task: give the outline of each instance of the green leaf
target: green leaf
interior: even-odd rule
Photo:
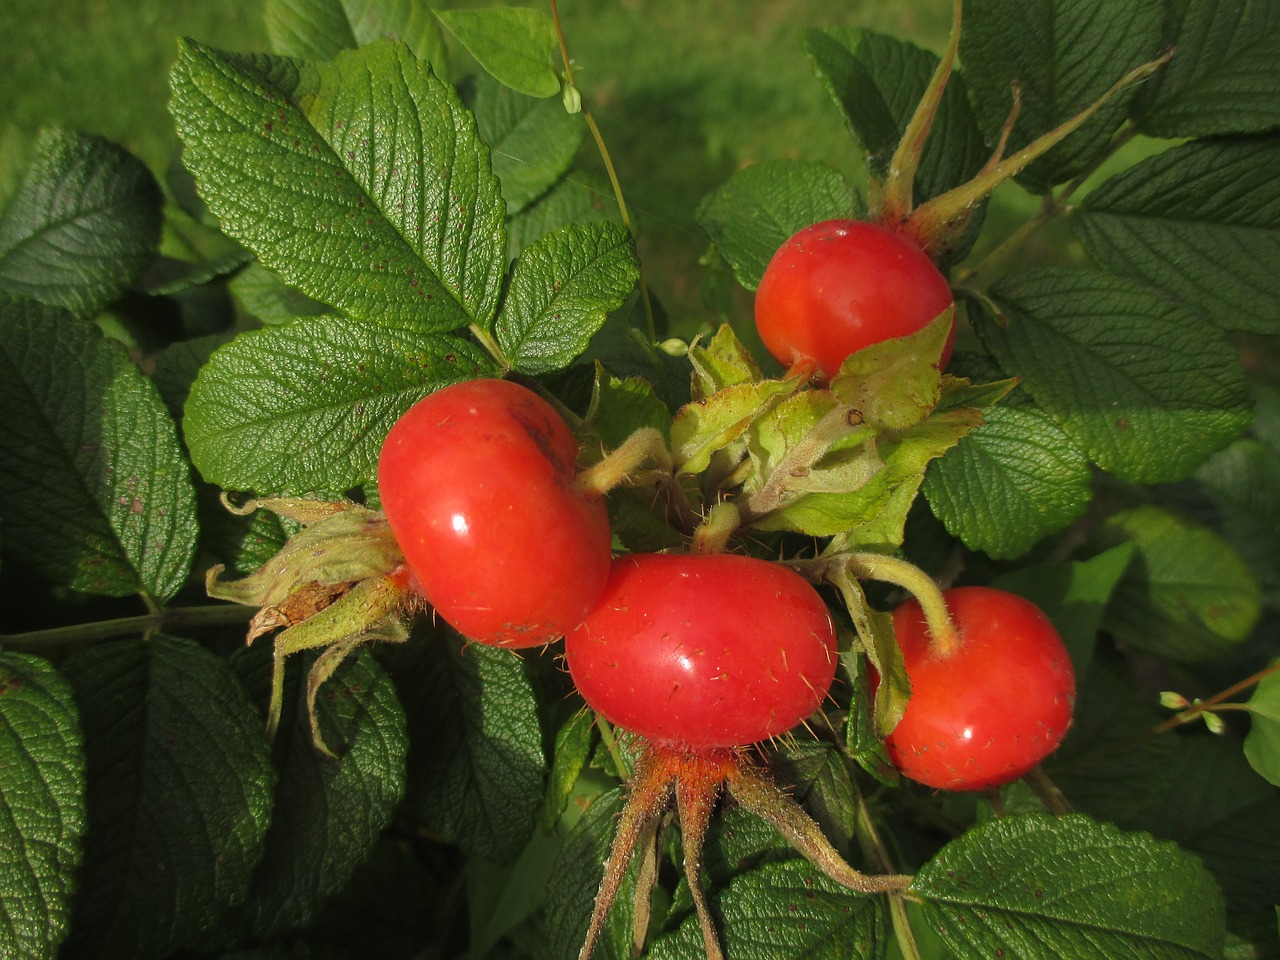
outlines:
[[[603,872],[602,866],[609,851],[623,799],[621,788],[598,795],[566,837],[556,858],[546,905],[539,926],[545,948],[539,955],[539,960],[572,960],[579,955]],[[634,863],[607,919],[604,932],[593,956],[597,960],[629,960],[633,956],[631,927],[634,914]]]
[[[195,173],[202,195],[226,232],[255,252],[263,263],[305,294],[360,319],[441,332],[488,321],[495,312],[505,266],[504,203],[485,148],[455,91],[401,46],[378,43],[315,65],[278,57],[234,55],[185,40],[172,74],[172,111],[185,146],[183,161]]]
[[[1075,231],[1091,257],[1111,271],[1151,283],[1196,306],[1221,328],[1273,334],[1280,332],[1280,185],[1272,174],[1280,160],[1280,136],[1193,141],[1155,156],[1106,181],[1090,194],[1073,218]]]
[[[105,339],[97,328],[56,309],[27,301],[0,301],[0,399],[10,419],[0,438],[0,512],[10,547],[21,543],[23,563],[32,564],[46,576],[84,592],[121,596],[143,590],[159,603],[171,597],[185,584],[194,555],[197,533],[194,490],[175,427],[153,385],[141,375],[118,342]]]
[[[311,316],[332,312],[332,308],[313,299],[284,283],[279,276],[255,261],[243,269],[229,282],[228,287],[237,304],[248,314],[266,324],[281,324],[302,316]]]
[[[189,640],[157,635],[146,641],[130,640],[101,644],[70,658],[63,668],[80,708],[88,763],[89,830],[66,956],[141,959],[165,957],[219,927],[229,908],[245,899],[269,821],[274,780],[262,721],[227,663]]]
[[[1221,893],[1199,861],[1170,844],[1142,834],[1129,834],[1078,814],[1054,818],[1040,813],[990,820],[947,845],[917,873],[911,890],[925,901],[925,915],[952,951],[961,956],[1014,956],[1027,960],[1092,960],[1099,957],[1142,956],[1154,960],[1221,957],[1225,933]]]
[[[1244,438],[1210,457],[1191,478],[1196,488],[1203,491],[1209,502],[1204,521],[1222,535],[1246,560],[1270,602],[1280,601],[1280,454],[1263,443],[1251,438]]]
[[[580,710],[571,716],[560,729],[556,736],[552,766],[540,818],[540,826],[545,833],[553,830],[565,812],[570,796],[589,758],[593,739],[595,719],[594,714],[587,710]]]
[[[1177,53],[1138,97],[1136,123],[1145,134],[1169,138],[1264,132],[1280,126],[1280,76],[1274,67],[1280,56],[1280,7],[1267,3],[1242,3],[1237,0],[1172,0],[1166,4],[1164,42]]]
[[[552,97],[560,92],[560,79],[551,62],[557,41],[552,21],[543,11],[527,8],[509,8],[493,7],[473,10],[439,10],[434,13],[484,69],[500,82],[521,93],[538,98]]]
[[[929,468],[922,489],[931,509],[951,533],[972,550],[981,550],[997,560],[1020,557],[1045,536],[1069,526],[1083,515],[1091,498],[1092,473],[1085,458],[1048,414],[1031,404],[996,406],[984,412],[984,423]]]
[[[1089,669],[1077,671],[1077,695],[1072,726],[1058,751],[1046,762],[1046,769],[1055,784],[1077,810],[1124,827],[1133,827],[1147,810],[1171,793],[1177,794],[1178,741],[1170,736],[1151,737],[1149,733],[1164,717],[1141,699],[1130,683],[1096,661]]]
[[[1100,271],[1045,268],[1005,278],[990,294],[1007,318],[1004,324],[980,323],[978,334],[1007,374],[1021,376],[1023,387],[1093,461],[1106,470],[1132,482],[1168,481],[1187,476],[1210,454],[1236,437],[1250,422],[1250,398],[1235,348],[1206,328],[1202,318],[1147,287]]]
[[[883,956],[882,947],[889,935],[884,898],[854,895],[825,877],[803,860],[768,864],[733,877],[718,896],[713,895],[720,924],[719,934],[727,956],[749,960],[870,960]],[[697,960],[706,956],[698,917],[689,915],[675,932],[657,940],[648,955],[655,960]]]
[[[119,297],[155,258],[160,237],[162,196],[148,168],[122,148],[97,136],[47,129],[36,137],[26,175],[0,216],[0,294],[26,297],[65,308],[80,317],[90,317]]]
[[[895,37],[859,29],[806,30],[801,40],[817,74],[845,118],[852,133],[864,147],[871,174],[879,180],[886,175],[892,157],[939,62],[938,55]],[[989,153],[970,106],[964,77],[953,72],[944,91],[917,170],[913,193],[916,202],[927,200],[969,179],[981,168]]]
[[[443,385],[487,373],[492,365],[472,344],[459,338],[361,323],[334,316],[320,316],[248,333],[215,351],[190,391],[183,428],[193,461],[207,481],[231,489],[290,494],[345,490],[373,479],[381,445],[392,424],[412,403]]]
[[[637,428],[652,427],[665,435],[669,432],[672,416],[666,406],[656,394],[651,383],[640,377],[618,378],[604,372],[603,367],[597,366],[596,390],[588,420],[591,433],[599,439],[605,450],[619,447]]]
[[[763,380],[726,387],[703,399],[694,400],[679,409],[671,423],[671,439],[673,459],[678,473],[695,474],[706,469],[712,455],[736,442],[757,420],[766,415],[782,399],[794,394],[799,385],[798,381]]]
[[[1131,540],[1137,553],[1113,596],[1103,625],[1122,643],[1174,660],[1200,663],[1223,655],[1247,640],[1260,614],[1260,590],[1239,555],[1214,532],[1152,505],[1121,512],[1108,519],[1094,537],[1103,546]]]
[[[417,59],[431,63],[440,77],[448,76],[448,53],[439,23],[426,6],[413,0],[267,0],[263,5],[263,20],[272,50],[277,53],[306,60],[329,60],[347,49],[363,46],[384,39],[398,40],[406,45]]]
[[[784,241],[805,226],[830,219],[853,217],[861,213],[861,200],[841,174],[826,164],[815,161],[770,161],[749,166],[736,172],[722,185],[704,199],[697,209],[697,219],[732,269],[736,280],[748,290],[755,290],[769,261]]]
[[[369,854],[404,794],[407,741],[404,712],[387,675],[366,649],[348,658],[322,686],[316,704],[322,736],[340,755],[339,761],[323,755],[314,748],[301,672],[293,668],[284,713],[272,753],[278,780],[269,832],[245,907],[255,936],[273,937],[313,920],[328,897],[344,888],[353,871]],[[261,710],[265,711],[270,691],[271,663],[269,643],[236,655],[232,664],[249,686]],[[309,666],[315,658],[307,654],[299,665]]]
[[[520,658],[508,650],[465,643],[449,633],[422,638],[393,652],[390,669],[407,714],[411,740],[405,811],[448,842],[493,861],[510,862],[531,837],[541,810],[547,768],[535,698]]]
[[[601,328],[608,314],[621,306],[639,279],[639,265],[629,230],[609,222],[566,226],[527,247],[516,261],[504,305],[495,325],[499,346],[516,369],[531,376],[563,369],[584,352],[592,336]]]
[[[1247,701],[1251,725],[1244,744],[1244,754],[1255,771],[1274,785],[1280,786],[1280,672],[1272,672],[1260,681]],[[1280,665],[1280,661],[1275,661],[1272,666]]]
[[[0,806],[0,953],[13,960],[40,960],[56,956],[58,945],[67,934],[72,893],[75,889],[85,826],[85,761],[79,720],[69,686],[46,660],[25,654],[0,651],[0,795],[5,799]]]
[[[726,387],[757,382],[765,378],[761,368],[737,335],[732,326],[726,323],[721,325],[705,344],[697,340],[689,344],[688,357],[694,373],[691,388],[694,399],[701,400]]]
[[[567,113],[557,101],[526,96],[498,83],[486,74],[478,76],[474,108],[479,134],[490,149],[494,174],[499,178],[509,215],[515,214],[544,194],[568,171],[586,133],[586,127],[580,116]]]
[[[937,365],[954,326],[953,311],[949,309],[919,331],[906,336],[872,344],[849,355],[842,363],[830,386],[832,394],[856,409],[864,422],[879,430],[904,430],[922,421],[938,404],[941,397],[942,377]]]
[[[1200,858],[1217,880],[1226,898],[1229,922],[1234,928],[1242,917],[1272,917],[1274,907],[1280,900],[1280,834],[1275,827],[1280,821],[1280,800],[1273,786],[1253,771],[1232,739],[1207,736],[1181,738],[1176,758],[1170,765],[1172,783],[1177,786],[1158,795],[1159,802],[1145,812],[1136,825],[1175,842]],[[1271,952],[1259,956],[1272,956],[1279,943],[1270,935]]]
[[[1010,83],[1017,81],[1021,105],[1005,154],[1010,155],[1090,106],[1127,72],[1159,55],[1163,0],[1030,0],[1020,4],[1014,17],[1004,0],[970,0],[965,6],[960,52],[971,97],[981,130],[994,143],[1014,106]],[[1029,166],[1017,179],[1034,192],[1043,192],[1081,172],[1103,154],[1124,119],[1137,88],[1132,87],[1112,97],[1093,117],[1055,148]]]

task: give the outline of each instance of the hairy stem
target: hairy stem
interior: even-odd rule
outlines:
[[[871,579],[894,584],[909,591],[921,605],[931,637],[931,649],[939,656],[949,656],[959,646],[959,636],[952,622],[939,586],[927,573],[908,561],[886,555],[870,553],[857,553],[848,556],[849,569],[858,579]]]

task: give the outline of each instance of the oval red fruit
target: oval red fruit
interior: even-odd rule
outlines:
[[[769,561],[734,555],[679,555],[633,554],[617,558],[601,600],[582,624],[565,638],[569,672],[586,702],[611,723],[651,740],[695,751],[749,744],[786,732],[814,711],[829,691],[837,661],[834,627],[825,604],[814,588],[794,571]]]
[[[578,443],[568,426],[547,402],[527,388],[506,380],[480,379],[447,386],[418,402],[396,422],[383,445],[378,470],[379,493],[389,524],[427,598],[439,616],[472,640],[506,647],[529,647],[554,641],[581,622],[605,585],[611,562],[611,530],[603,497],[574,487]]]
[[[1075,696],[1075,676],[1069,654],[1049,618],[1034,604],[1014,594],[988,587],[960,587],[942,593],[959,636],[959,646],[943,656],[934,648],[919,602],[908,600],[893,612],[894,629],[911,685],[911,695],[903,717],[885,741],[890,759],[905,776],[931,787],[952,790],[977,790],[1006,784],[1025,774],[1056,749],[1070,726]]]
[[[840,218],[814,224],[797,232],[778,249],[767,266],[755,295],[755,321],[764,345],[779,362],[789,367],[800,362],[813,362],[823,380],[832,378],[848,355],[873,344],[918,332],[955,303],[948,282],[924,251],[905,236],[873,223]],[[954,324],[938,365],[941,370],[949,360],[954,337]]]

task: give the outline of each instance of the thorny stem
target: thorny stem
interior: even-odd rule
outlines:
[[[11,634],[0,634],[0,648],[15,647],[26,649],[38,649],[82,642],[95,642],[116,637],[162,630],[178,630],[244,624],[255,614],[256,610],[237,604],[186,607],[157,608],[151,613],[135,616]]]
[[[603,494],[625,484],[634,485],[637,478],[637,471],[646,464],[651,465],[654,473],[658,475],[672,473],[672,460],[661,431],[651,427],[645,427],[637,430],[600,461],[581,471],[575,479],[575,484],[580,491]]]
[[[602,134],[584,99],[580,99],[580,111],[594,140],[612,187],[622,223],[634,238],[635,233],[619,178]],[[549,0],[550,9],[564,68],[565,84],[576,89],[572,64],[558,11],[556,0]],[[638,285],[646,320],[646,333],[650,344],[657,340],[654,314],[645,276],[641,269]]]
[[[940,238],[957,223],[963,222],[968,213],[997,186],[1016,175],[1082,125],[1115,95],[1127,87],[1153,75],[1172,58],[1172,50],[1163,55],[1128,72],[1090,106],[1011,156],[991,166],[969,181],[926,202],[912,212],[909,219],[910,231],[916,236],[934,241]]]
[[[1030,236],[1054,219],[1070,210],[1069,201],[1096,172],[1100,167],[1123,147],[1138,136],[1137,127],[1129,126],[1117,134],[1108,148],[1092,163],[1054,196],[1046,197],[1039,211],[991,250],[976,265],[958,270],[953,280],[956,286],[962,286],[978,274],[1001,262],[1024,245]]]

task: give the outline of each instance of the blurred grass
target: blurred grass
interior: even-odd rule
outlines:
[[[768,159],[795,157],[826,160],[856,181],[860,166],[857,149],[811,69],[799,39],[804,28],[858,26],[896,34],[937,50],[945,40],[950,10],[945,0],[851,0],[837,4],[826,0],[561,0],[560,12],[580,89],[602,128],[634,216],[650,284],[683,334],[709,322],[711,310],[700,295],[703,271],[697,263],[707,244],[693,217],[697,203],[741,165]],[[259,0],[8,0],[0,6],[0,102],[7,106],[1,119],[27,129],[53,123],[102,134],[126,145],[162,176],[178,145],[168,114],[167,72],[180,34],[235,51],[267,49]],[[589,181],[604,183],[595,147],[588,142],[581,157]],[[495,5],[499,0],[459,0],[439,7]]]

